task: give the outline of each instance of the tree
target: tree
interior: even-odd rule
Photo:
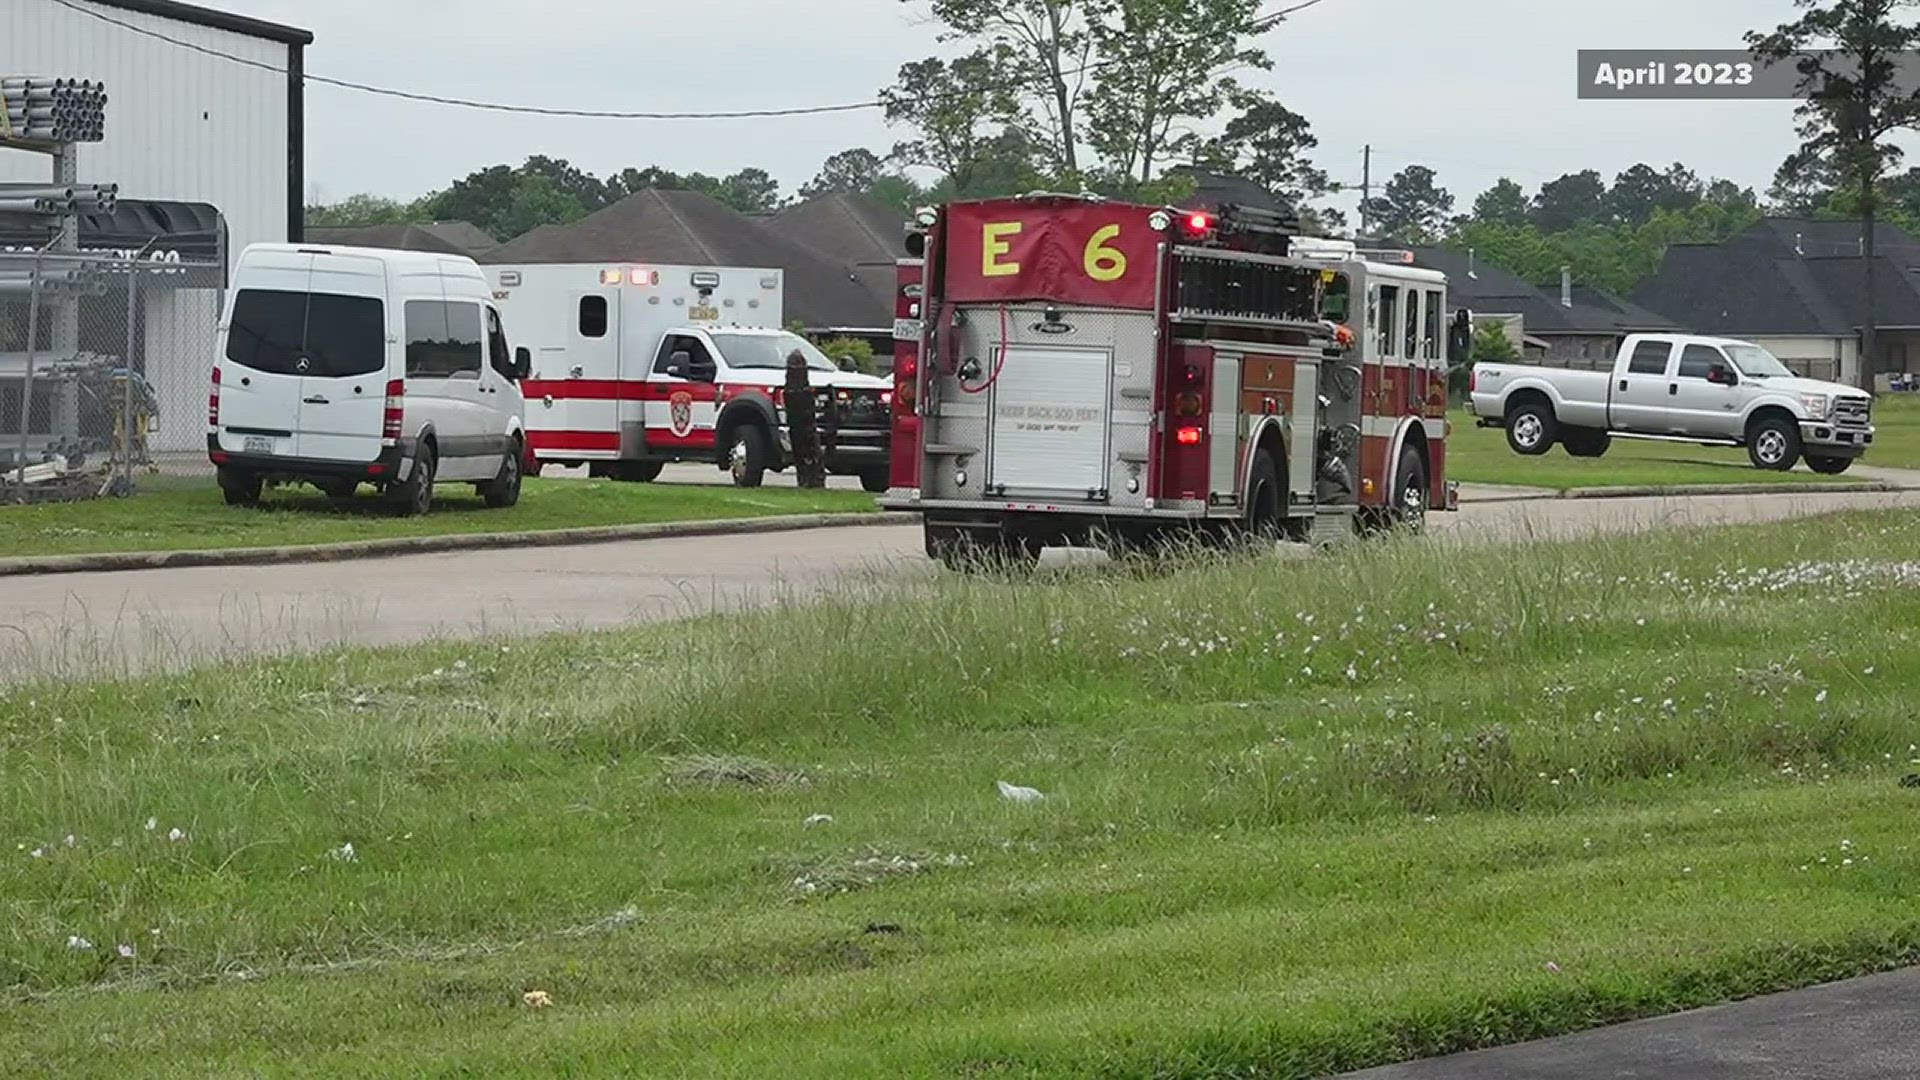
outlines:
[[[934,58],[902,65],[895,85],[879,93],[888,124],[908,125],[917,131],[918,137],[895,144],[892,156],[901,163],[936,168],[960,190],[969,188],[975,171],[987,157],[994,126],[1010,124],[1018,110],[990,56],[984,50],[949,62]]]
[[[1236,68],[1268,69],[1273,65],[1263,49],[1247,44],[1247,37],[1259,28],[1256,16],[1262,0],[1089,0],[1089,38],[1102,63],[1085,107],[1090,143],[1111,172],[1146,183],[1154,178],[1156,166],[1171,156],[1187,154],[1202,141],[1192,125],[1216,115],[1237,90],[1237,83],[1223,72]]]
[[[1320,144],[1307,119],[1266,95],[1244,91],[1236,102],[1241,114],[1228,121],[1220,135],[1201,146],[1194,158],[1199,167],[1238,175],[1261,185],[1305,217],[1313,217],[1319,232],[1336,223],[1344,228],[1345,216],[1334,210],[1309,206],[1312,201],[1337,193],[1341,187],[1307,157]]]
[[[585,216],[588,212],[575,194],[560,189],[549,176],[537,174],[518,175],[506,202],[491,215],[487,224],[475,222],[502,241],[519,236],[540,226],[550,224],[568,224]]]
[[[1697,175],[1678,162],[1662,173],[1643,163],[1620,173],[1604,200],[1609,215],[1613,220],[1636,226],[1645,223],[1658,210],[1683,210],[1701,201],[1703,189]]]
[[[1011,92],[1033,115],[1053,164],[1071,178],[1079,174],[1079,101],[1088,79],[1093,40],[1086,25],[1083,0],[932,0],[932,15],[950,28],[945,40],[968,39],[985,48],[977,57],[989,57],[987,64],[995,84],[1018,88]]]
[[[555,159],[534,154],[516,172],[523,176],[541,176],[548,180],[555,191],[571,197],[586,211],[590,213],[617,201],[624,193],[563,159]]]
[[[1431,168],[1412,164],[1388,181],[1383,195],[1369,201],[1366,208],[1375,232],[1383,236],[1415,243],[1430,242],[1438,237],[1455,203],[1454,197],[1435,183],[1436,175]]]
[[[1530,207],[1528,198],[1523,188],[1512,179],[1503,178],[1475,199],[1471,217],[1474,221],[1515,228],[1526,224]]]
[[[883,159],[873,152],[864,148],[852,148],[832,155],[827,158],[814,178],[799,189],[799,196],[805,200],[833,194],[863,194],[871,191],[888,170]]]
[[[1603,220],[1606,215],[1606,184],[1598,171],[1584,170],[1544,184],[1534,200],[1531,220],[1544,233],[1562,232],[1581,224]]]
[[[1896,10],[1920,6],[1920,0],[1794,0],[1806,14],[1767,33],[1751,32],[1746,39],[1757,61],[1768,63],[1792,62],[1800,75],[1798,87],[1809,99],[1795,111],[1802,145],[1779,169],[1779,180],[1790,183],[1810,177],[1835,178],[1851,190],[1861,222],[1865,315],[1859,376],[1861,387],[1872,390],[1877,360],[1876,227],[1882,178],[1901,161],[1904,152],[1889,139],[1897,131],[1920,126],[1920,88],[1905,88],[1898,79],[1900,54],[1920,48],[1920,27],[1898,16]]]
[[[431,196],[408,202],[367,194],[357,194],[332,205],[313,205],[305,208],[304,218],[306,226],[315,227],[423,223],[433,220],[426,205]]]
[[[783,203],[778,182],[764,169],[750,166],[722,179],[711,194],[721,202],[742,213],[766,213],[778,208]]]

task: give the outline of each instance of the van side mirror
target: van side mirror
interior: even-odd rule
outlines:
[[[531,378],[532,368],[532,356],[531,351],[528,347],[522,346],[515,350],[511,377],[516,381],[523,381]]]

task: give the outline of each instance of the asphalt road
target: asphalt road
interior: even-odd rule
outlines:
[[[1920,969],[1910,969],[1553,1039],[1349,1074],[1346,1080],[1776,1080],[1909,1080],[1920,1072]]]
[[[0,680],[46,675],[78,675],[178,667],[228,657],[310,650],[342,643],[385,644],[454,637],[518,635],[673,619],[809,594],[876,573],[927,571],[917,525],[421,555],[362,561],[237,567],[203,567],[3,579],[0,583]],[[1843,509],[1920,505],[1920,493],[1852,494],[1470,504],[1460,513],[1432,518],[1439,536],[1486,540],[1528,536],[1554,538],[1673,525],[1767,521]],[[1049,552],[1049,560],[1081,553]]]

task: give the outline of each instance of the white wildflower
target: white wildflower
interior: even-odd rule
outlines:
[[[181,842],[187,838],[187,834],[177,826],[169,830],[168,836],[169,842]]]
[[[83,937],[71,934],[67,940],[67,947],[72,950],[85,951],[93,949],[93,943],[87,939]]]
[[[123,943],[117,946],[117,953],[123,959],[128,960],[132,960],[136,958],[136,950],[132,945]]]

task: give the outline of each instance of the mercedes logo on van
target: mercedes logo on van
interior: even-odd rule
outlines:
[[[296,370],[301,373],[305,373],[309,370],[311,363],[309,358],[302,356],[297,359],[294,366]]]

